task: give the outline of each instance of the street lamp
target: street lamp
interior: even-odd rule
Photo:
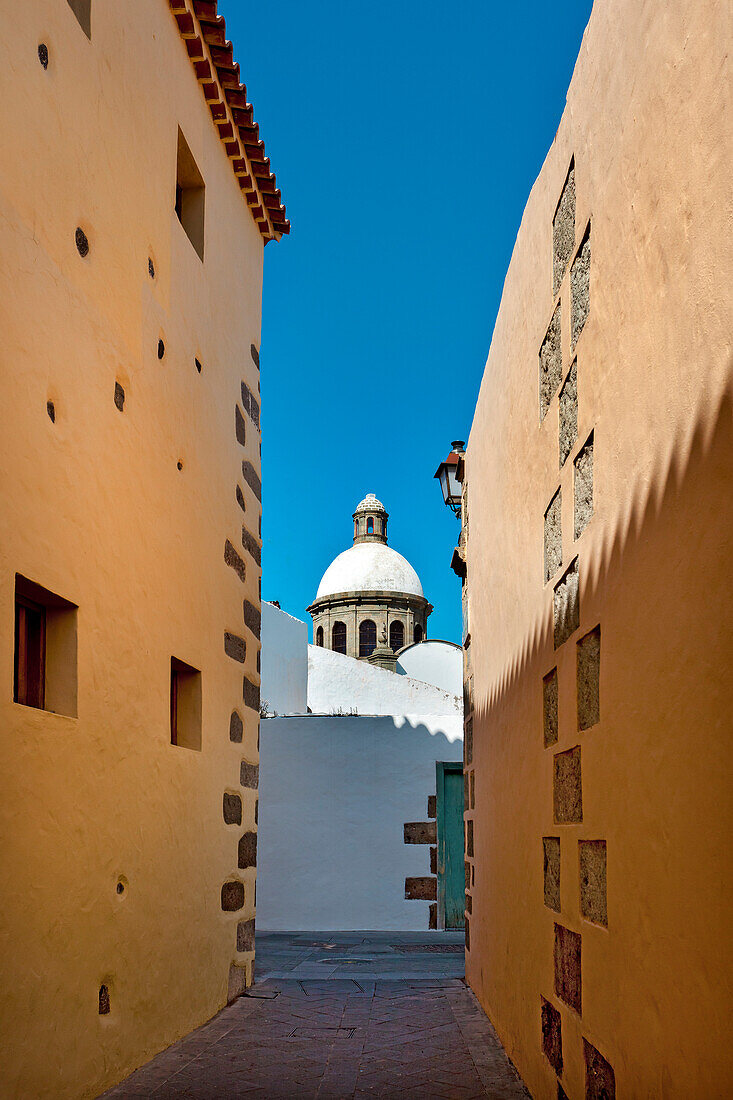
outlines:
[[[458,464],[465,452],[465,442],[461,440],[451,442],[452,449],[445,461],[440,464],[434,476],[439,479],[445,505],[451,508],[455,515],[460,515],[461,505],[461,485],[456,476]]]

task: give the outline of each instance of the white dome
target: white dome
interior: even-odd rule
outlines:
[[[380,590],[423,596],[423,590],[417,574],[404,557],[388,546],[380,542],[363,542],[355,545],[338,555],[325,572],[318,587],[316,599],[342,592],[356,592]]]

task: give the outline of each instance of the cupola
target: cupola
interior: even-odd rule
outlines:
[[[354,527],[353,544],[373,542],[387,543],[387,526],[388,514],[383,504],[377,499],[375,495],[370,493],[359,503],[353,515]]]

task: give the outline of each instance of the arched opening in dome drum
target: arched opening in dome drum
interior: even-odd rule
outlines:
[[[359,657],[366,657],[371,655],[376,647],[377,636],[376,625],[373,620],[363,620],[359,626]]]
[[[390,625],[389,637],[391,649],[396,652],[404,646],[404,627],[402,622],[395,620]]]
[[[336,621],[333,625],[332,630],[332,650],[336,652],[346,654],[346,624],[340,621]]]
[[[423,639],[423,629],[421,624],[417,624],[414,626],[413,637],[415,643],[420,643]]]
[[[367,534],[374,534],[374,520],[371,516],[367,520]]]
[[[318,626],[316,633],[316,645],[319,647],[323,647],[324,641],[324,637],[323,626]]]

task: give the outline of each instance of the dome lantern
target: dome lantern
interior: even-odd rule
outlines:
[[[387,543],[387,526],[388,514],[383,504],[378,500],[374,494],[369,493],[357,506],[353,514],[354,528],[353,540],[354,544],[369,542],[376,542]]]

